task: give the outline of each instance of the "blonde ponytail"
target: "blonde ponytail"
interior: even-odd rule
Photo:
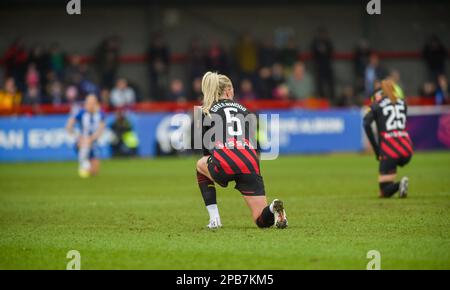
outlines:
[[[395,91],[394,82],[391,80],[383,80],[381,83],[381,87],[384,94],[384,95],[388,96],[392,103],[396,103],[397,101],[397,97]]]
[[[227,76],[223,75],[213,72],[208,72],[203,75],[202,82],[203,101],[202,110],[205,114],[209,114],[209,111],[214,102],[217,102],[222,96],[226,88],[231,87],[232,85],[231,80]]]

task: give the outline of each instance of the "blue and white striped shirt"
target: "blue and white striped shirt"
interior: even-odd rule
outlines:
[[[104,122],[105,118],[105,113],[100,110],[94,113],[87,112],[85,109],[81,109],[75,116],[75,118],[80,128],[81,135],[84,136],[90,136],[94,134],[97,130],[102,122]]]

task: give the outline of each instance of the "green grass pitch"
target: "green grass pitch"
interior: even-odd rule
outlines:
[[[226,189],[218,188],[218,202],[224,227],[216,232],[205,229],[208,219],[196,182],[193,157],[146,160],[115,160],[103,162],[101,176],[84,180],[77,177],[76,162],[16,164],[0,164],[0,269],[65,269],[68,261],[65,254],[70,250],[77,250],[81,253],[81,269],[365,269],[369,259],[365,256],[369,250],[378,250],[381,254],[381,269],[450,269],[450,152],[416,154],[410,164],[398,172],[410,176],[410,196],[405,199],[378,199],[377,165],[372,155],[349,154],[298,156],[285,156],[273,161],[263,161],[262,168],[268,198],[281,198],[285,202],[290,228],[283,230],[256,228],[240,195],[232,186]]]

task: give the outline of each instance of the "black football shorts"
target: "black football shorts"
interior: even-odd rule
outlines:
[[[216,183],[223,187],[227,187],[229,182],[234,180],[236,183],[235,188],[240,191],[242,195],[249,196],[264,196],[265,192],[263,179],[261,175],[255,173],[247,174],[228,174],[221,168],[220,164],[216,164],[210,156],[208,159],[208,170],[212,177]]]
[[[380,175],[384,175],[395,174],[397,171],[397,166],[403,167],[404,165],[408,164],[411,159],[411,157],[400,157],[402,158],[393,159],[391,158],[381,159],[379,163],[379,171]]]

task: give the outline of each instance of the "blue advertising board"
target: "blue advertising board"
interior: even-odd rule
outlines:
[[[67,115],[59,115],[57,116],[10,117],[6,118],[0,118],[0,161],[42,161],[65,160],[73,160],[77,158],[75,147],[75,138],[66,133],[65,127],[68,117]],[[171,114],[158,113],[154,114],[137,114],[131,113],[126,115],[131,123],[136,134],[139,140],[138,156],[155,156],[157,152],[157,142],[155,133],[158,125],[164,117]],[[101,158],[109,158],[111,155],[110,143],[112,136],[111,130],[107,129],[98,142]],[[115,119],[113,114],[107,116],[106,122],[109,126]]]
[[[363,150],[362,120],[360,109],[352,110],[345,110],[328,110],[322,111],[300,110],[278,111],[264,111],[259,113],[267,114],[269,124],[271,119],[272,114],[278,115],[279,121],[278,131],[279,139],[279,154],[308,153],[339,152],[352,151],[359,151]]]
[[[363,149],[363,142],[360,110],[330,110],[324,111],[289,110],[285,111],[265,111],[259,113],[268,114],[269,122],[273,113],[279,117],[279,128],[277,132],[280,154],[333,152],[334,151],[359,151]],[[75,146],[75,138],[67,134],[64,129],[68,115],[53,116],[16,117],[0,118],[0,161],[35,161],[58,160],[76,160]],[[138,155],[145,157],[154,157],[160,152],[170,152],[170,135],[180,129],[172,124],[172,117],[176,114],[166,113],[129,113],[127,116],[139,140]],[[109,158],[111,154],[110,143],[113,133],[108,129],[99,140],[99,144],[102,158]],[[114,120],[114,114],[107,116],[107,124],[111,124]],[[183,130],[189,130],[187,124]]]
[[[0,118],[0,161],[35,161],[58,160],[65,160],[76,159],[75,146],[75,138],[66,133],[65,129],[65,125],[67,121],[67,116],[36,116],[32,117],[22,117]],[[110,150],[108,144],[102,138],[99,143],[101,157],[106,158],[110,156]]]

